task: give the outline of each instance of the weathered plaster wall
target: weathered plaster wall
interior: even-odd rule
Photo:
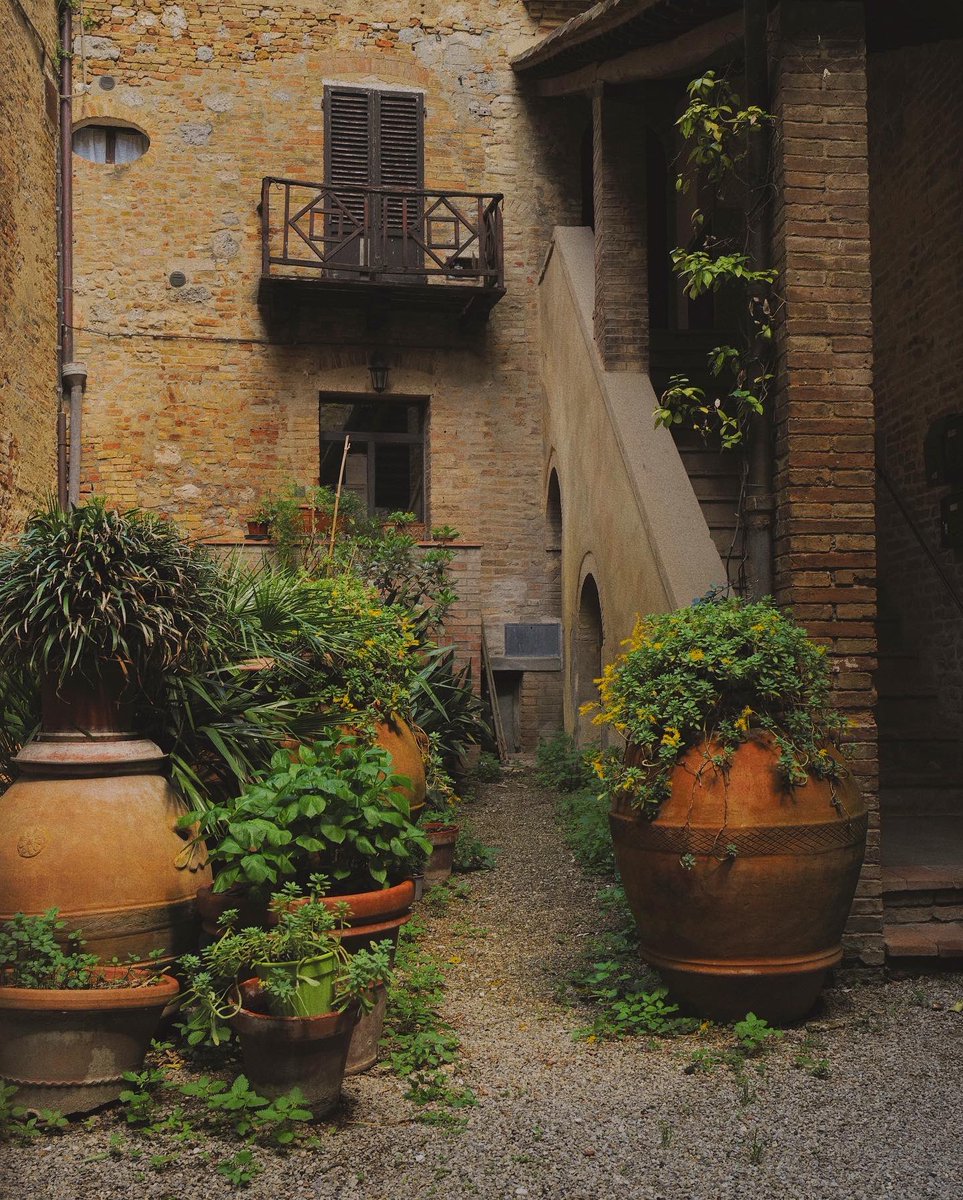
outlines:
[[[875,385],[880,462],[958,594],[963,595],[963,555],[940,547],[940,502],[949,489],[927,483],[923,445],[927,429],[940,416],[963,412],[960,317],[963,308],[963,238],[960,234],[963,148],[963,100],[958,83],[963,67],[963,40],[876,52],[869,57],[870,205],[873,252]],[[939,732],[963,737],[963,622],[952,599],[886,486],[879,489],[878,534],[881,584],[902,645],[920,655],[924,671],[939,698]]]
[[[493,652],[499,654],[501,623],[543,619],[546,601],[543,543],[541,401],[537,378],[535,273],[552,224],[568,215],[560,197],[575,166],[564,124],[542,120],[538,105],[522,107],[508,59],[537,36],[537,26],[522,2],[419,5],[389,3],[333,13],[290,3],[255,10],[213,2],[116,7],[94,0],[84,6],[90,28],[77,42],[91,90],[77,105],[77,119],[128,120],[149,134],[151,149],[137,162],[113,168],[75,158],[78,353],[89,365],[83,459],[85,488],[170,513],[198,533],[237,531],[261,492],[292,478],[307,484],[318,478],[318,391],[367,392],[370,386],[366,364],[374,341],[364,326],[310,320],[270,327],[255,303],[260,267],[259,182],[265,174],[317,180],[322,174],[324,81],[422,89],[426,95],[425,177],[428,187],[505,192],[507,294],[482,333],[462,338],[426,323],[419,339],[388,338],[392,393],[429,397],[430,521],[455,525],[467,541],[481,543],[480,586]],[[187,274],[187,286],[173,289],[167,279],[174,270]]]
[[[55,485],[56,419],[59,392],[57,362],[57,259],[56,226],[57,79],[56,55],[58,40],[56,4],[51,0],[0,0],[0,25],[4,30],[3,72],[0,76],[0,538],[16,530],[32,503]]]
[[[542,380],[546,395],[545,435],[549,470],[557,474],[561,500],[561,613],[567,636],[564,664],[565,727],[577,727],[576,693],[578,610],[585,575],[594,575],[602,608],[603,663],[615,658],[639,614],[680,607],[725,579],[725,571],[669,431],[651,428],[656,399],[646,373],[604,370],[592,332],[595,251],[592,231],[586,228],[558,229],[540,288],[542,331]]]

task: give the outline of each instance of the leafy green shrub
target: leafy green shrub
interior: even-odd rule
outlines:
[[[475,781],[483,783],[490,783],[499,781],[503,774],[503,767],[497,755],[487,751],[482,751],[472,774]]]
[[[842,767],[830,749],[838,745],[845,721],[829,704],[830,678],[823,648],[811,642],[805,630],[778,611],[768,600],[752,603],[734,598],[699,603],[673,612],[650,616],[639,621],[626,652],[604,669],[601,685],[601,709],[595,722],[611,725],[633,745],[640,761],[627,766],[611,754],[598,762],[608,796],[627,796],[651,817],[668,794],[671,772],[691,748],[704,744],[707,763],[724,770],[738,745],[764,733],[779,750],[779,767],[787,785],[804,785],[810,775],[823,779],[838,775]]]
[[[540,784],[562,793],[576,792],[587,788],[597,779],[588,754],[577,746],[573,738],[562,730],[551,738],[540,742],[536,754],[536,777]]]
[[[314,870],[324,870],[342,891],[363,890],[401,878],[411,856],[430,853],[430,843],[410,820],[410,805],[400,789],[411,781],[392,773],[390,756],[381,748],[365,746],[352,737],[326,737],[298,749],[296,758],[281,750],[272,757],[269,775],[251,784],[236,800],[187,815],[183,823],[198,822],[200,834],[207,839],[211,861],[217,870],[214,891],[224,891],[238,883],[263,893],[288,880],[305,881]]]
[[[467,747],[480,741],[490,733],[482,715],[482,701],[473,689],[470,663],[456,669],[453,648],[430,646],[423,650],[421,666],[410,678],[410,714],[414,723],[428,735],[446,773],[455,770]]]

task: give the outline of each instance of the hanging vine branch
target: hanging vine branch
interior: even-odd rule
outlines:
[[[686,296],[691,299],[730,288],[740,288],[745,300],[742,346],[718,345],[709,352],[707,366],[715,385],[708,391],[683,374],[672,375],[654,414],[657,426],[687,425],[707,439],[718,437],[723,449],[732,449],[743,441],[751,416],[763,412],[773,374],[770,369],[775,302],[772,289],[779,272],[755,265],[748,251],[749,217],[747,213],[741,246],[737,238],[721,238],[705,230],[705,215],[697,206],[691,213],[694,249],[676,248],[671,253],[672,265]],[[686,159],[689,170],[676,176],[676,191],[685,195],[694,181],[712,188],[719,199],[729,183],[744,184],[739,168],[749,154],[751,138],[775,118],[758,106],[743,106],[728,82],[710,70],[687,86],[688,105],[676,123],[688,151]]]

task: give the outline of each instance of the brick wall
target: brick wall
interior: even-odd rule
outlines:
[[[963,596],[963,560],[959,552],[940,549],[939,506],[948,488],[926,484],[922,441],[931,422],[945,414],[962,412],[960,315],[963,310],[963,238],[960,233],[961,203],[960,165],[963,160],[963,100],[958,83],[963,69],[963,42],[955,41],[872,53],[869,62],[869,91],[875,347],[875,384],[880,462],[956,590]],[[898,641],[920,655],[922,667],[939,699],[939,730],[952,736],[963,737],[963,624],[958,610],[885,485],[880,488],[878,530],[881,586],[890,612],[899,620]]]
[[[835,677],[835,700],[852,722],[850,742],[854,768],[866,795],[874,805],[865,866],[848,931],[848,947],[870,963],[882,962],[876,739],[874,716],[875,620],[874,435],[865,55],[861,5],[784,2],[778,11],[774,35],[774,109],[779,121],[776,163],[775,251],[785,303],[778,334],[776,582],[777,600],[791,606],[797,618],[830,649]]]
[[[84,450],[84,488],[169,513],[198,534],[238,533],[260,494],[292,479],[303,485],[318,480],[318,392],[371,395],[367,360],[378,347],[391,365],[389,394],[429,398],[428,471],[430,522],[453,524],[478,551],[479,607],[489,627],[546,616],[541,405],[537,371],[536,273],[552,224],[572,220],[567,194],[578,165],[574,132],[547,102],[521,103],[508,57],[538,30],[522,2],[424,6],[420,18],[395,5],[350,7],[335,13],[289,2],[257,13],[210,0],[183,6],[152,1],[129,8],[87,0],[87,35],[76,46],[84,55],[90,91],[77,105],[77,118],[132,121],[152,139],[148,153],[128,166],[108,167],[75,158],[77,253],[77,355],[89,364]],[[361,318],[306,313],[270,322],[256,304],[260,267],[259,182],[264,175],[317,180],[323,169],[322,85],[324,81],[422,89],[425,95],[425,177],[428,187],[505,192],[505,257],[507,292],[484,331],[466,335],[431,319],[410,322],[397,312],[376,332]],[[175,270],[187,275],[187,286],[174,289],[167,280]]]
[[[0,0],[0,23],[5,32],[3,74],[0,80],[0,538],[16,530],[31,505],[56,485],[56,417],[59,395],[57,352],[57,251],[56,228],[57,86],[56,51],[59,43],[56,4],[51,0]]]
[[[612,89],[598,88],[593,97],[593,166],[596,286],[594,321],[596,343],[605,368],[613,371],[646,368],[648,361],[648,303],[646,250],[645,165],[642,117],[640,107],[617,96]]]

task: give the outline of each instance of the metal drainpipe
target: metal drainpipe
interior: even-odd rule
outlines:
[[[61,42],[63,54],[60,73],[59,217],[58,229],[59,271],[60,352],[59,362],[63,395],[58,411],[57,430],[57,457],[58,499],[62,508],[79,501],[81,421],[83,391],[86,381],[86,367],[73,361],[73,226],[72,179],[72,9],[65,3],[61,15]],[[67,446],[67,415],[65,401],[69,404],[70,420],[69,458]]]
[[[749,585],[751,594],[757,598],[771,594],[773,589],[773,521],[774,517],[772,396],[761,415],[753,418],[750,428],[746,510],[747,514]],[[771,213],[768,192],[769,184],[770,138],[767,129],[761,129],[752,136],[749,156],[752,221],[749,232],[749,253],[756,270],[768,267],[771,260]],[[747,102],[768,111],[768,0],[744,0],[744,28]],[[757,351],[768,356],[772,351],[767,343]]]
[[[68,484],[68,501],[72,506],[80,503],[80,485],[82,418],[83,396],[87,379],[87,371],[84,363],[76,362],[67,362],[63,368],[63,380],[65,389],[69,389],[69,412],[70,446]]]

